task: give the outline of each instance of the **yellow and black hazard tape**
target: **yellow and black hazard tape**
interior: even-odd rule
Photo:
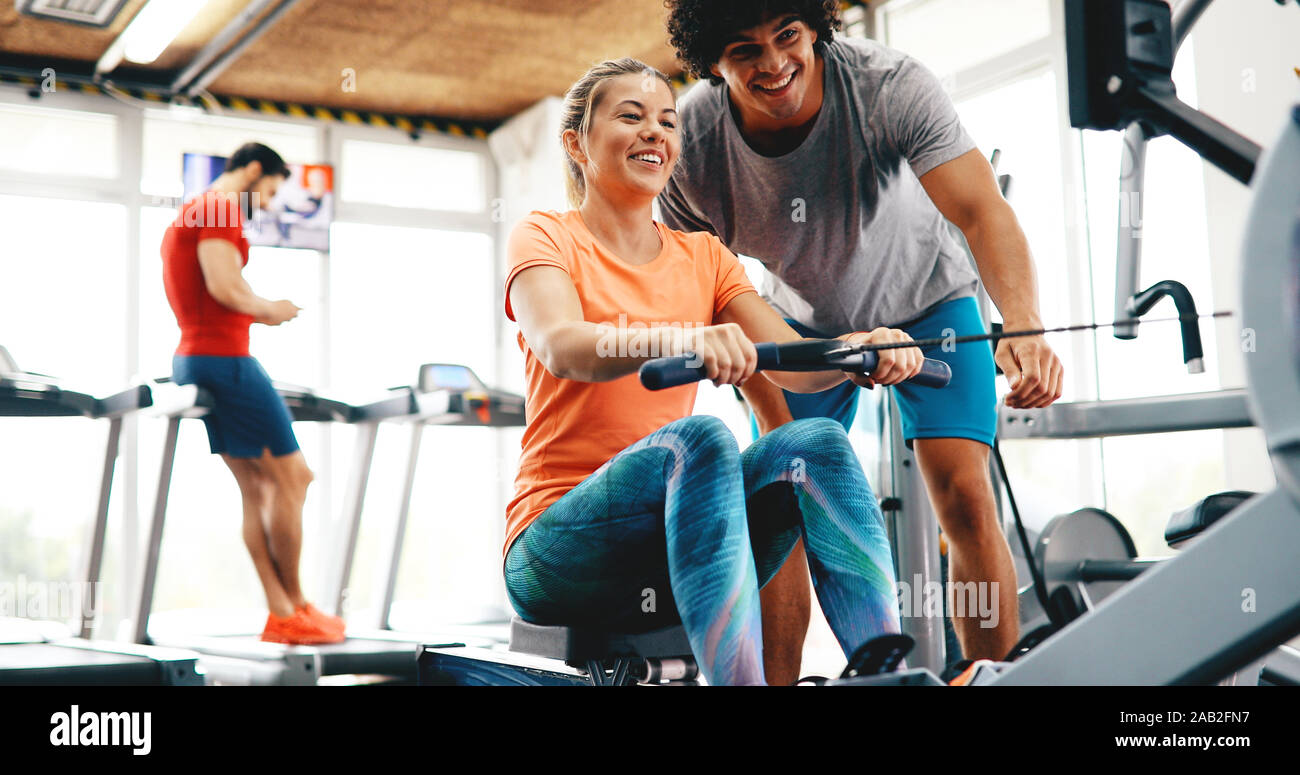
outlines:
[[[214,95],[215,101],[224,109],[303,119],[314,119],[323,121],[398,130],[410,135],[432,133],[461,137],[484,138],[499,124],[487,122],[468,122],[435,117],[407,116],[248,98]],[[164,105],[168,104],[169,98],[163,91],[132,87],[112,86],[112,90],[120,94],[124,93],[134,98]],[[57,89],[96,95],[110,95],[109,88],[86,80],[73,81],[65,78],[57,82]],[[16,83],[39,90],[45,82],[43,78],[0,71],[0,82]]]
[[[0,83],[15,83],[29,87],[34,91],[41,90],[49,83],[58,91],[72,91],[95,95],[106,95],[108,90],[87,80],[73,80],[65,78],[49,81],[43,77],[0,71]],[[133,88],[116,88],[117,92],[127,94],[134,98],[165,104],[168,100],[162,92]]]
[[[313,118],[318,120],[399,130],[409,134],[434,133],[463,137],[486,138],[488,134],[498,124],[485,122],[469,122],[433,117],[418,117],[307,105],[278,101],[214,95],[215,99],[223,108],[239,111],[298,118]]]

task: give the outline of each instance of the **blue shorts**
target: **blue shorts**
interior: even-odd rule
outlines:
[[[967,438],[992,446],[996,431],[997,407],[993,353],[991,344],[974,343],[957,346],[949,353],[938,347],[926,349],[925,357],[946,361],[952,369],[951,384],[939,390],[905,383],[893,387],[898,404],[904,440],[909,444],[916,438]],[[914,339],[944,337],[950,328],[956,337],[985,333],[975,297],[964,297],[941,304],[929,314],[901,328]],[[829,390],[808,395],[783,391],[793,418],[826,417],[836,420],[849,431],[856,413],[859,389],[854,383],[848,381]],[[804,337],[826,337],[791,320],[786,321]],[[757,427],[750,422],[757,437]]]
[[[267,448],[273,456],[283,456],[298,451],[299,447],[292,429],[289,410],[259,363],[251,357],[205,356],[178,356],[173,358],[173,380],[177,385],[195,384],[212,393],[215,407],[204,418],[212,454],[227,454],[235,458],[259,458]]]

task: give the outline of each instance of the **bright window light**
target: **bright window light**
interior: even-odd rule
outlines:
[[[151,0],[136,15],[123,33],[124,58],[139,64],[153,63],[195,15],[207,0]]]

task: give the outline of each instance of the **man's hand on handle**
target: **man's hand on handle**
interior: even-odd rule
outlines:
[[[876,351],[879,361],[871,376],[849,373],[849,378],[857,385],[871,389],[876,385],[894,385],[916,376],[921,370],[924,360],[924,356],[919,348],[910,347]],[[900,330],[882,327],[869,332],[856,332],[839,337],[843,341],[855,344],[882,344],[913,341],[912,337]]]
[[[1008,407],[1021,409],[1047,407],[1061,397],[1063,388],[1063,365],[1042,335],[1002,339],[998,343],[995,355],[995,361],[1005,374],[1012,390],[1003,399]]]

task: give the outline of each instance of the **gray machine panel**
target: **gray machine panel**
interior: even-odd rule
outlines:
[[[1059,403],[1044,409],[1014,409],[999,405],[999,439],[1078,439],[1212,429],[1248,427],[1254,425],[1245,388],[1199,393],[1102,401]]]

